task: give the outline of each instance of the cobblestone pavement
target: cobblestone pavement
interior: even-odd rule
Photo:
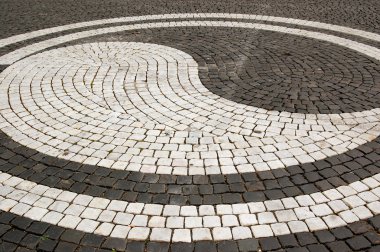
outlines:
[[[134,1],[95,1],[3,0],[0,4],[0,212],[0,251],[202,251],[380,251],[380,3],[376,1],[227,1]]]

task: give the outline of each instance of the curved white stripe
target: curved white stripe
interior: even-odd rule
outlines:
[[[217,21],[181,21],[175,22],[167,22],[147,23],[112,27],[108,28],[103,28],[70,34],[32,44],[21,48],[0,57],[0,64],[6,65],[11,64],[29,55],[45,49],[51,47],[64,43],[82,38],[105,34],[138,29],[162,28],[171,27],[190,27],[195,26],[200,27],[204,26],[205,27],[211,26],[212,27],[231,27],[266,30],[284,33],[316,39],[329,42],[346,47],[350,49],[355,50],[378,60],[380,53],[380,49],[347,39],[338,37],[333,35],[323,34],[323,33],[304,30],[271,25],[251,23]]]
[[[34,220],[41,221],[68,228],[115,237],[146,240],[161,240],[155,236],[155,228],[162,228],[168,235],[166,241],[179,241],[175,235],[180,229],[193,234],[192,239],[196,240],[198,228],[204,228],[204,232],[211,233],[206,240],[211,240],[213,233],[214,240],[218,240],[221,231],[229,233],[237,233],[233,237],[223,236],[222,240],[264,237],[284,234],[327,229],[346,225],[353,222],[369,218],[380,213],[380,174],[338,188],[312,194],[254,203],[228,204],[218,205],[182,206],[133,203],[89,196],[44,186],[15,177],[5,173],[0,173],[0,209],[30,218]],[[241,237],[237,234],[241,228],[248,237]],[[135,236],[135,232],[139,232],[147,236]]]
[[[92,26],[116,23],[156,20],[163,19],[174,19],[197,18],[214,18],[237,19],[242,19],[262,21],[266,21],[291,24],[334,31],[348,34],[358,36],[372,40],[380,41],[380,35],[373,33],[361,30],[343,26],[335,25],[319,22],[298,19],[261,15],[242,14],[222,13],[180,13],[176,14],[148,15],[145,16],[125,17],[97,20],[77,23],[54,27],[31,32],[17,35],[6,38],[0,40],[0,47],[2,47],[22,41],[46,35],[78,28],[83,28]]]

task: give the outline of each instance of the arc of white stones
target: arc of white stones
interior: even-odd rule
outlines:
[[[234,103],[212,94],[203,87],[198,77],[196,62],[188,55],[178,50],[163,46],[140,43],[101,43],[75,46],[49,51],[30,57],[15,64],[1,74],[1,114],[3,118],[0,128],[16,141],[46,154],[84,163],[101,165],[106,167],[154,173],[193,174],[206,174],[248,172],[280,168],[290,165],[309,162],[347,151],[375,138],[379,131],[378,116],[374,111],[348,114],[340,120],[335,115],[329,115],[301,120],[297,114],[282,117],[293,120],[281,124],[281,114],[271,114],[267,111]],[[225,131],[210,130],[207,135],[207,128],[218,128],[218,123],[224,120],[229,120],[234,128],[233,123],[239,120],[243,123],[251,122],[252,130],[258,124],[269,121],[272,115],[272,125],[263,129],[268,132],[265,137],[245,137],[229,132],[228,137],[214,135],[225,135]],[[204,131],[199,147],[184,130],[185,123]],[[247,162],[233,163],[231,156],[222,157],[223,151],[242,151],[248,154]],[[208,115],[215,115],[217,111],[221,111],[220,121],[204,126],[202,118]],[[200,122],[185,119],[177,111],[186,112],[187,118],[200,118]],[[145,116],[150,118],[145,125],[135,120]],[[177,131],[173,137],[167,137],[166,133],[173,128]],[[93,73],[103,71],[103,77],[97,80]],[[163,143],[152,141],[157,138],[166,139]],[[149,116],[153,114],[163,115],[164,119]],[[179,129],[175,120],[182,120]],[[300,129],[294,134],[288,129]],[[83,83],[84,74],[88,80]],[[333,124],[325,119],[330,117]],[[164,124],[170,117],[174,119]],[[169,75],[160,76],[161,72]],[[146,130],[154,130],[149,134]],[[170,150],[173,156],[168,156]]]
[[[6,65],[11,64],[29,55],[45,49],[54,46],[74,40],[92,36],[123,31],[138,29],[160,28],[167,27],[181,27],[204,26],[227,27],[233,27],[255,29],[259,29],[284,33],[312,38],[333,43],[359,51],[370,57],[374,54],[378,56],[380,49],[357,42],[339,37],[318,32],[304,30],[264,24],[220,21],[181,21],[175,22],[161,22],[126,25],[106,28],[102,28],[75,33],[70,34],[32,44],[21,48],[0,57],[0,64]]]
[[[1,187],[0,209],[35,219],[70,228],[116,237],[135,239],[146,239],[162,241],[162,234],[170,238],[165,240],[174,242],[183,241],[188,242],[199,239],[223,240],[228,239],[243,239],[251,237],[262,237],[337,227],[361,219],[365,219],[378,214],[380,210],[379,195],[380,176],[377,175],[349,185],[319,193],[257,203],[209,206],[173,206],[122,202],[82,195],[43,186],[1,173],[0,178]],[[75,98],[80,98],[86,114],[95,109],[94,119],[101,118],[100,122],[106,131],[121,114],[108,109],[118,105],[115,101],[121,99],[110,100],[106,92],[89,86],[82,88],[74,85],[68,89],[59,89],[59,82],[71,83],[65,75],[74,75],[78,78],[84,74],[76,74],[78,69],[64,64],[59,66],[59,70],[46,69],[35,71],[36,63],[30,66],[23,76],[13,76],[9,75],[3,78],[20,78],[26,83],[40,80],[44,77],[47,84],[54,77],[49,74],[57,73],[54,90],[45,85],[43,90],[34,87],[32,96],[26,92],[26,101],[31,101],[37,97],[43,103],[35,103],[30,109],[39,109],[37,113],[43,113],[47,109],[58,113],[63,111],[65,117],[67,110],[59,110],[67,105],[63,103],[57,104],[56,99],[47,100],[52,97],[51,92],[58,90],[53,96],[57,95],[58,100],[68,102],[71,97],[75,97],[75,93],[81,93]],[[67,116],[63,121],[59,121],[59,116],[56,116],[57,122],[44,128],[44,132],[52,130],[57,138],[63,135],[59,130],[65,129],[64,120],[81,119],[89,123],[89,119],[72,112],[71,118]],[[27,131],[31,130],[26,125],[10,117],[12,123]],[[355,113],[352,117],[358,121],[354,125],[359,124],[358,128],[359,132],[365,132],[366,128],[360,129],[362,121],[357,116],[361,114]],[[128,116],[128,120],[121,120],[129,126],[141,123]],[[121,76],[110,72],[109,77],[119,81]],[[90,102],[95,98],[104,103],[96,106]],[[30,116],[26,119],[33,125],[38,121]],[[49,118],[42,116],[39,122],[50,122]],[[20,134],[13,137],[19,140],[25,137]],[[33,138],[40,136],[38,132],[33,132]],[[85,136],[86,132],[81,132],[77,134]],[[86,74],[89,69],[81,69]],[[93,96],[85,99],[83,95]],[[369,135],[364,134],[363,137],[368,139]],[[10,126],[3,122],[2,126]],[[18,96],[11,99],[19,100]],[[108,113],[114,113],[111,118]],[[145,61],[140,56],[139,60]],[[376,132],[376,126],[372,129]],[[358,144],[364,143],[359,140]],[[40,145],[36,143],[35,148]]]
[[[362,37],[371,40],[380,41],[380,35],[373,33],[361,30],[343,26],[335,25],[319,22],[298,19],[272,16],[245,14],[223,13],[178,13],[176,14],[148,15],[142,16],[136,16],[115,18],[105,19],[83,22],[48,28],[26,33],[17,35],[2,39],[0,39],[0,47],[4,47],[8,45],[27,40],[54,33],[75,29],[115,23],[123,23],[141,21],[173,19],[198,18],[196,19],[205,18],[241,19],[261,21],[275,22],[309,27],[334,31]]]
[[[161,230],[167,234],[166,241],[179,242],[177,232],[185,232],[189,234],[187,242],[191,241],[190,233],[193,233],[192,239],[197,241],[196,234],[202,230],[207,234],[203,239],[208,240],[223,240],[265,237],[293,233],[321,230],[343,226],[356,221],[369,218],[380,213],[380,174],[350,184],[325,191],[312,194],[254,203],[229,204],[217,205],[185,206],[132,203],[84,195],[40,185],[0,172],[0,209],[33,219],[72,229],[114,237],[147,240],[157,240],[156,232]],[[221,237],[221,232],[229,234]],[[142,235],[136,236],[139,231]]]

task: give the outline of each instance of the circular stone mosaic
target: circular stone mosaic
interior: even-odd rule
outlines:
[[[262,171],[311,162],[342,153],[377,137],[378,132],[379,108],[353,113],[331,114],[307,114],[272,111],[236,103],[213,94],[204,87],[198,76],[198,66],[191,56],[175,49],[152,44],[115,43],[76,46],[42,53],[19,61],[2,73],[3,102],[4,132],[18,139],[20,143],[49,155],[89,164],[97,164],[111,168],[162,174],[225,174]],[[271,30],[328,41],[360,52],[377,59],[376,48],[368,52],[371,47],[330,35],[324,35],[320,33],[269,25],[211,21],[183,22],[145,24],[131,26],[137,28],[185,26],[226,26]],[[248,153],[251,159],[239,164],[234,163],[230,153],[223,157],[218,151],[230,152],[232,150]],[[31,76],[36,71],[33,67],[47,69],[22,84],[19,80],[25,75]],[[20,93],[29,97],[19,99],[19,93],[23,86],[27,89]],[[31,117],[39,122],[30,126],[27,122]],[[132,28],[121,27],[115,30],[127,30]],[[29,109],[34,105],[40,110]],[[9,125],[18,125],[17,129]],[[13,92],[17,99],[12,99]]]
[[[56,37],[23,47],[0,57],[0,63],[9,65],[0,75],[0,128],[13,142],[59,162],[106,168],[110,173],[116,171],[165,176],[167,184],[175,176],[204,178],[208,176],[265,174],[279,170],[286,173],[298,165],[301,173],[315,163],[342,157],[358,149],[377,144],[380,131],[379,84],[376,78],[367,79],[376,73],[380,49],[345,38],[322,32],[328,30],[379,41],[378,35],[348,28],[304,21],[261,16],[218,14],[179,14],[173,15],[151,16],[89,22],[48,29],[0,40],[2,46],[44,35],[66,30],[104,24],[138,22],[133,24],[93,29]],[[13,172],[0,173],[1,192],[0,209],[59,226],[112,237],[169,242],[187,242],[205,240],[234,240],[265,237],[335,228],[376,215],[380,212],[379,174],[366,174],[343,185],[294,196],[255,200],[232,204],[153,204],[103,197],[38,184],[36,180],[21,179]],[[326,42],[350,51],[350,56],[357,54],[371,60],[371,68],[362,67],[358,72],[363,78],[341,76],[339,85],[335,86],[333,74],[322,70],[333,69],[335,61],[319,61],[321,68],[308,71],[318,76],[314,81],[307,78],[301,81],[312,88],[299,99],[310,98],[314,108],[305,112],[265,104],[265,97],[283,104],[291,92],[286,88],[305,76],[305,72],[297,72],[296,61],[309,70],[308,64],[302,65],[301,56],[297,56],[293,61],[281,60],[272,71],[278,74],[274,83],[269,83],[265,77],[268,69],[258,70],[247,89],[226,87],[222,82],[214,85],[212,68],[208,68],[207,84],[203,84],[199,74],[205,69],[189,54],[173,47],[149,42],[125,42],[121,41],[82,43],[60,47],[69,42],[89,37],[125,31],[147,29],[165,29],[175,27],[202,27],[261,30]],[[313,92],[319,92],[318,87],[330,95],[325,99],[312,97]],[[258,84],[256,96],[263,102],[255,102],[251,94]],[[228,76],[228,71],[223,72],[217,64],[218,74]],[[281,24],[254,23],[254,21],[270,21]],[[282,70],[289,65],[288,76],[284,76]],[[302,28],[291,28],[280,25],[285,23]],[[315,109],[319,103],[329,109]],[[308,27],[317,28],[319,32],[307,30]],[[357,107],[350,104],[352,100],[358,101]],[[355,63],[346,66],[355,69]],[[350,86],[345,94],[344,85]],[[250,191],[245,187],[240,193]],[[207,18],[225,19],[216,21]],[[252,191],[266,191],[260,188]],[[335,95],[339,101],[334,103]]]

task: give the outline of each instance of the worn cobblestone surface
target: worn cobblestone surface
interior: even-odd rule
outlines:
[[[4,0],[0,4],[0,208],[0,251],[283,251],[380,251],[380,139],[380,30],[378,1],[228,1],[118,1],[53,1],[49,0],[15,1]],[[129,20],[91,22],[100,19],[175,13],[225,13],[217,15],[210,14],[170,16],[150,16]],[[58,26],[87,21],[91,23],[74,25],[66,29]],[[259,16],[234,16],[229,13],[252,14]],[[38,34],[29,32],[52,27]]]
[[[122,239],[106,237],[63,228],[35,221],[9,213],[2,212],[0,215],[0,235],[1,239],[0,248],[6,251],[112,251],[110,250],[137,252],[150,251],[154,252],[159,251],[184,251],[188,252],[195,251],[199,252],[208,251],[302,251],[378,251],[380,244],[379,227],[379,218],[375,217],[365,221],[353,223],[346,227],[337,228],[326,231],[318,231],[311,233],[301,233],[285,235],[269,238],[261,238],[257,239],[253,238],[236,241],[223,241],[215,243],[208,241],[202,241],[191,243],[175,243],[132,241]]]
[[[105,18],[125,16],[155,14],[197,12],[220,12],[258,14],[307,19],[359,28],[376,32],[380,27],[379,21],[377,15],[379,8],[377,0],[366,1],[362,0],[358,1],[311,1],[292,0],[279,3],[277,0],[265,1],[232,1],[227,3],[221,0],[211,1],[206,2],[199,0],[195,0],[184,2],[162,0],[153,2],[146,0],[137,2],[132,0],[126,1],[113,0],[106,3],[102,2],[86,1],[77,1],[73,0],[62,2],[57,2],[52,0],[16,1],[8,0],[2,2],[1,17],[2,29],[1,36],[5,37],[39,29],[71,23]]]
[[[3,134],[1,152],[0,156],[2,160],[0,170],[21,178],[48,186],[71,191],[88,195],[135,202],[166,204],[190,205],[254,202],[313,193],[330,189],[364,179],[379,173],[380,150],[378,140],[364,145],[352,151],[315,163],[289,167],[285,169],[252,173],[225,175],[214,175],[174,176],[125,171],[114,171],[98,166],[83,165],[73,162],[55,159],[20,145],[16,143]]]

